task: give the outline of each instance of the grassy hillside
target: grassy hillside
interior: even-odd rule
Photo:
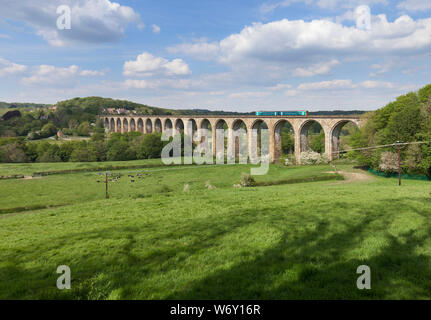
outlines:
[[[431,298],[431,213],[428,181],[407,181],[399,188],[395,180],[365,176],[347,166],[342,167],[343,171],[356,172],[346,180],[235,189],[231,185],[238,182],[241,172],[248,171],[246,166],[210,166],[212,167],[155,168],[142,171],[144,178],[131,183],[127,175],[112,185],[111,199],[103,199],[104,185],[96,182],[96,173],[50,176],[35,180],[0,181],[1,208],[8,208],[20,203],[54,204],[66,201],[69,205],[57,208],[0,215],[0,298],[158,299],[262,299],[309,298],[316,299]],[[270,174],[256,179],[276,180],[281,178],[326,175],[332,168],[325,166],[294,168],[271,166]],[[359,291],[356,287],[356,268],[363,264],[370,266],[372,274],[372,290]],[[71,267],[72,289],[67,291],[56,290],[56,267],[64,264]],[[209,191],[204,185],[207,179],[217,188]],[[183,192],[183,185],[189,183],[191,191]],[[129,174],[136,171],[123,171]]]

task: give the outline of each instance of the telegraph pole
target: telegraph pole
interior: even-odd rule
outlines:
[[[401,148],[400,141],[397,141],[398,151],[398,172],[399,186],[401,186],[401,150],[400,152]]]
[[[109,199],[108,186],[108,172],[105,172],[105,178],[106,194],[106,199]]]

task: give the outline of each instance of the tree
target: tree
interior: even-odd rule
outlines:
[[[103,141],[97,140],[96,142],[92,142],[91,145],[92,149],[94,150],[96,155],[97,161],[106,161],[107,159],[107,144]]]
[[[62,161],[67,162],[69,161],[74,150],[74,149],[79,147],[79,144],[75,142],[71,141],[67,141],[69,142],[63,142],[60,146],[59,155]]]
[[[281,135],[282,143],[282,150],[283,154],[288,154],[293,153],[294,147],[294,139],[293,135],[288,132],[282,131]]]
[[[393,152],[383,152],[381,156],[381,159],[379,167],[380,170],[386,173],[390,173],[397,172],[398,170],[398,154]]]
[[[402,99],[397,99],[397,102],[403,104],[399,111],[395,112],[391,115],[384,132],[384,143],[393,143],[397,141],[408,142],[413,141],[421,126],[422,121],[421,112],[419,101],[415,95],[412,94],[407,96],[403,96]]]
[[[87,122],[83,122],[78,126],[77,133],[80,136],[89,136],[91,128],[89,123]]]
[[[110,143],[108,144],[107,159],[109,161],[120,161],[133,160],[133,157],[130,156],[128,148],[128,143],[125,141],[121,140],[117,140]]]
[[[418,172],[418,168],[423,159],[421,146],[416,144],[414,144],[408,146],[406,153],[405,166],[406,166],[409,173],[416,173]]]
[[[70,157],[70,161],[73,162],[92,162],[97,161],[97,158],[96,153],[93,148],[87,146],[81,145],[73,151]]]
[[[431,96],[431,84],[429,85],[428,85],[419,90],[418,93],[419,98],[422,103],[426,103],[429,99]]]
[[[323,153],[325,150],[325,135],[323,131],[321,133],[317,135],[315,134],[310,137],[310,149],[318,153]]]
[[[37,158],[38,162],[60,162],[61,160],[60,156],[58,154],[47,151],[48,152],[43,153],[42,155]]]
[[[158,158],[161,156],[161,152],[164,146],[165,145],[161,139],[161,134],[159,133],[151,133],[153,134],[149,134],[145,135],[142,141],[141,148],[141,154],[142,158]]]
[[[25,162],[28,160],[26,155],[24,151],[17,141],[13,143],[4,145],[0,147],[0,158],[2,162],[11,163],[20,163]]]
[[[51,122],[48,123],[42,127],[41,134],[42,137],[50,137],[56,134],[57,133],[57,129],[53,123]]]

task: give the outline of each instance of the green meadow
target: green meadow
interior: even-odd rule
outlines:
[[[431,184],[427,181],[405,180],[400,188],[396,180],[373,176],[345,164],[337,166],[346,180],[332,180],[334,167],[325,166],[288,167],[272,164],[267,175],[254,177],[258,183],[281,182],[277,185],[236,188],[243,172],[249,173],[250,165],[158,167],[116,170],[123,177],[109,183],[109,199],[105,199],[104,177],[97,172],[82,172],[21,179],[0,180],[0,299],[403,299],[431,299]],[[0,165],[1,174],[26,174],[53,169],[52,164]],[[55,284],[59,275],[55,272],[60,264],[71,267],[71,290],[58,290]],[[361,264],[371,268],[371,290],[358,290],[356,286],[358,275],[356,271]],[[55,164],[57,170],[101,165],[102,164]],[[311,178],[326,181],[303,182]],[[206,188],[209,182],[214,188]],[[125,166],[129,163],[114,163]]]

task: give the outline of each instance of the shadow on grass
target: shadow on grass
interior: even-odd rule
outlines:
[[[90,239],[109,239],[122,240],[122,245],[111,254],[107,252],[105,257],[79,256],[79,262],[73,266],[74,289],[68,292],[61,292],[54,287],[56,276],[54,266],[48,265],[36,270],[25,270],[18,254],[11,256],[7,266],[0,268],[1,298],[88,299],[105,299],[115,292],[114,298],[125,299],[152,298],[148,288],[139,288],[139,284],[146,277],[182,269],[185,260],[198,255],[216,244],[219,239],[257,222],[263,222],[279,231],[281,235],[277,243],[260,254],[253,255],[227,269],[217,269],[197,280],[166,288],[156,296],[168,299],[372,299],[431,298],[431,256],[424,254],[431,239],[431,226],[427,225],[418,232],[409,230],[397,236],[381,231],[395,221],[391,212],[412,211],[426,218],[431,217],[431,209],[420,211],[400,200],[381,200],[378,206],[358,208],[346,203],[341,203],[347,210],[356,210],[364,213],[351,220],[321,215],[295,214],[295,220],[307,223],[314,220],[316,227],[299,233],[283,222],[286,217],[269,211],[247,210],[219,217],[214,221],[207,218],[194,219],[173,229],[164,229],[153,238],[153,242],[172,240],[187,236],[191,239],[186,245],[177,246],[162,245],[145,248],[137,239],[140,233],[156,230],[156,223],[144,226],[111,228],[81,233],[70,234],[54,239],[51,250],[60,250],[63,245]],[[369,265],[372,273],[372,290],[361,291],[356,288],[357,268],[361,264]],[[357,258],[360,254],[351,255],[352,250],[371,250],[373,245],[364,243],[375,231],[385,236],[385,245],[381,246],[366,259]],[[413,198],[408,200],[424,203],[429,199]],[[21,249],[25,251],[39,248],[43,244],[35,244],[35,247]]]

